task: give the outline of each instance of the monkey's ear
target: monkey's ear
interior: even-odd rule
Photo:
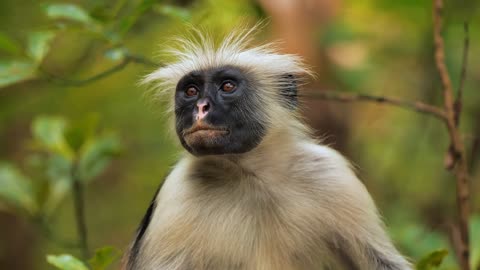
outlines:
[[[280,77],[281,83],[281,90],[280,94],[284,99],[284,103],[289,109],[294,110],[297,108],[298,104],[298,88],[297,79],[295,75],[291,74],[285,74]]]

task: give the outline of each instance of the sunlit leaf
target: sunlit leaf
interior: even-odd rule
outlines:
[[[93,258],[89,260],[89,263],[92,269],[93,270],[104,270],[116,260],[120,255],[121,254],[119,250],[113,247],[102,247],[104,248],[97,249]]]
[[[60,117],[44,116],[40,116],[35,119],[32,124],[32,131],[35,138],[40,144],[44,148],[49,151],[60,154],[66,159],[71,160],[74,158],[74,154],[72,150],[68,145],[65,140],[66,120]]]
[[[50,46],[51,42],[55,36],[55,33],[51,31],[44,31],[40,32],[35,32],[30,34],[28,38],[28,45],[27,52],[30,57],[37,63],[41,63],[41,62],[50,50]]]
[[[114,61],[118,61],[124,59],[128,51],[124,48],[115,48],[113,49],[107,50],[105,53],[105,57]]]
[[[66,270],[89,270],[88,268],[83,262],[76,258],[70,255],[64,254],[62,255],[48,255],[47,257],[47,261],[59,269]]]
[[[161,14],[172,18],[179,19],[185,21],[190,21],[192,17],[190,11],[187,9],[171,5],[166,4],[162,5],[156,5],[153,10]]]
[[[427,270],[434,269],[438,267],[442,264],[444,258],[448,255],[448,251],[443,249],[441,250],[437,250],[432,252],[420,260],[417,264],[416,269],[419,270]]]
[[[87,11],[77,5],[64,3],[60,3],[56,4],[50,4],[43,6],[47,16],[53,19],[66,19],[79,22],[86,24],[92,23],[93,20]]]
[[[5,34],[0,32],[0,50],[13,54],[17,54],[21,51],[19,46],[18,43]]]
[[[4,163],[0,163],[0,198],[9,204],[20,209],[24,210],[29,213],[33,215],[36,211],[38,207],[35,200],[33,188],[30,181],[16,168],[9,164]]]
[[[101,173],[109,163],[113,157],[119,154],[121,150],[121,146],[120,141],[116,136],[112,134],[107,134],[93,139],[85,144],[80,154],[78,165],[78,170],[79,176],[81,180],[86,181],[90,180]]]
[[[0,62],[0,87],[4,87],[9,85],[34,78],[37,74],[37,66],[32,62],[27,61],[11,60],[13,61]]]

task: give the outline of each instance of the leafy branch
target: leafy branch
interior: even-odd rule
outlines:
[[[69,86],[78,87],[87,85],[96,81],[101,80],[114,74],[121,71],[131,63],[136,63],[145,65],[151,67],[156,67],[159,65],[152,61],[140,55],[126,54],[123,59],[120,63],[106,70],[87,78],[78,80],[59,77],[48,73],[49,72],[43,71],[43,72],[48,80],[65,86]]]

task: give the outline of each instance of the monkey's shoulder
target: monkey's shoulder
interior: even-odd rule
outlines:
[[[292,173],[322,179],[334,179],[338,180],[343,179],[347,180],[356,179],[355,174],[349,161],[338,152],[330,147],[309,142],[302,142],[297,148],[298,150],[291,157],[290,163],[293,171]]]

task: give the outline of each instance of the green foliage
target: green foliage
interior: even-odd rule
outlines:
[[[0,199],[1,199],[10,205],[27,212],[31,215],[34,215],[37,211],[38,207],[35,201],[34,196],[34,191],[30,180],[25,177],[20,171],[19,169],[10,164],[6,163],[0,163]]]
[[[160,14],[166,16],[186,22],[191,21],[192,17],[192,16],[191,12],[187,9],[171,5],[165,4],[161,4],[163,5],[155,5],[153,10]]]
[[[25,53],[30,59],[16,59],[0,62],[0,87],[6,86],[35,78],[38,74],[38,69],[44,58],[48,53],[50,49],[50,44],[55,36],[54,31],[44,31],[40,32],[34,32],[29,34],[27,48]],[[0,35],[0,47],[15,53],[19,53],[20,49],[12,42],[10,38],[4,35]]]
[[[85,24],[93,24],[94,22],[93,18],[89,14],[89,13],[82,8],[78,6],[73,4],[61,3],[55,4],[48,4],[43,7],[46,14],[49,18],[56,19],[66,19],[77,22]]]
[[[471,261],[472,269],[479,269],[480,267],[480,215],[475,215],[471,217],[470,222],[470,226],[471,240],[472,238],[471,245]]]
[[[92,270],[104,270],[108,268],[114,261],[120,257],[121,252],[117,249],[113,247],[102,247],[104,248],[97,249],[93,258],[90,259],[89,262],[90,265]]]
[[[429,270],[438,268],[441,264],[444,259],[448,254],[448,250],[437,250],[432,252],[423,258],[417,263],[416,268],[418,270]]]
[[[64,270],[89,270],[89,268],[80,260],[76,258],[71,255],[64,254],[62,255],[48,255],[47,257],[47,261],[59,269]]]
[[[152,0],[141,0],[139,4],[135,7],[131,13],[123,18],[118,25],[118,33],[119,37],[123,38],[130,30],[134,25],[140,17],[142,15],[149,10],[154,5],[156,1]]]
[[[8,53],[13,54],[19,54],[21,50],[19,44],[11,38],[5,34],[0,32],[0,50],[2,50]]]
[[[27,53],[30,57],[36,64],[40,64],[46,55],[49,51],[51,42],[55,36],[55,33],[52,31],[44,31],[40,32],[35,32],[30,34],[28,38],[29,38],[28,44]]]
[[[119,154],[121,149],[120,142],[118,138],[113,134],[103,134],[96,138],[93,138],[87,141],[86,141],[79,154],[78,168],[78,172],[79,178],[83,181],[87,181],[97,176],[101,173],[110,162],[112,158]]]
[[[37,66],[32,62],[24,60],[12,60],[8,61],[0,61],[0,87],[4,87],[16,83],[32,79],[32,78],[36,77],[37,73]]]
[[[120,252],[117,248],[107,246],[96,250],[95,254],[88,262],[89,267],[85,263],[71,255],[67,254],[57,255],[47,255],[47,261],[59,269],[64,270],[105,270],[116,260],[120,257]]]
[[[179,35],[186,28],[185,23],[223,33],[227,32],[233,27],[259,21],[259,2],[250,0],[226,1],[219,0],[171,1],[146,0],[84,1],[56,1],[42,6],[18,3],[8,0],[0,3],[3,14],[0,19],[8,31],[0,32],[0,54],[8,56],[0,60],[0,88],[8,86],[11,91],[0,98],[0,135],[8,149],[0,154],[25,159],[25,164],[0,163],[0,210],[15,211],[29,217],[41,217],[54,234],[71,235],[71,210],[62,206],[72,189],[73,175],[84,184],[89,184],[99,176],[121,149],[118,136],[99,128],[99,116],[85,115],[89,111],[97,112],[128,141],[125,160],[115,170],[119,180],[107,185],[91,185],[86,203],[102,207],[96,211],[88,211],[92,246],[114,239],[120,243],[127,241],[141,211],[159,181],[154,175],[164,175],[173,159],[175,147],[169,139],[162,123],[139,100],[138,78],[146,73],[142,65],[129,65],[128,71],[73,88],[71,82],[97,74],[135,54],[151,55],[173,35]],[[447,144],[442,128],[435,120],[388,107],[362,104],[353,106],[347,118],[351,147],[347,147],[352,159],[361,168],[359,172],[385,216],[390,228],[395,227],[390,234],[408,257],[418,261],[424,269],[458,269],[453,252],[441,258],[442,251],[431,251],[450,247],[447,235],[435,225],[445,216],[454,216],[451,176],[442,169],[442,160]],[[325,10],[325,16],[318,25],[318,50],[321,55],[319,80],[322,86],[334,89],[391,96],[439,105],[440,92],[433,61],[431,26],[432,20],[431,2],[410,0],[404,1],[369,0],[365,1],[349,1],[334,11]],[[463,35],[462,22],[470,18],[471,49],[465,89],[464,112],[461,122],[466,134],[473,134],[478,121],[478,74],[472,71],[479,69],[479,47],[474,44],[479,35],[479,21],[472,18],[478,13],[479,1],[445,1],[445,35],[447,64],[452,76],[453,85],[457,85]],[[480,219],[477,214],[471,221],[471,264],[478,268],[480,263]],[[33,118],[33,143],[25,144],[35,152],[24,154],[11,134],[24,136],[22,127],[24,120]],[[83,262],[85,267],[106,267],[110,252],[107,248],[95,261]],[[478,184],[472,190],[472,209],[478,210]],[[62,117],[37,116],[52,112],[76,117],[71,123]],[[57,242],[39,243],[41,252],[57,246]],[[28,84],[28,89],[21,83],[33,79],[41,79],[38,84]],[[331,104],[342,114],[341,107],[350,109],[350,105]],[[113,220],[123,220],[113,230],[108,223]],[[66,55],[71,55],[79,62],[66,60]],[[116,200],[128,193],[130,200]],[[272,18],[273,23],[266,27],[267,32],[278,18]],[[163,56],[158,56],[160,62],[169,60]],[[260,39],[270,35],[266,32],[260,34]],[[45,269],[38,261],[35,268]],[[110,212],[105,221],[105,210]],[[77,47],[78,39],[83,44]]]
[[[105,57],[111,60],[116,61],[123,60],[125,57],[128,51],[126,48],[121,47],[119,48],[113,48],[106,51],[104,55],[105,55]]]
[[[55,116],[39,116],[32,122],[33,144],[33,149],[47,155],[31,155],[29,161],[30,165],[35,168],[39,168],[41,172],[34,177],[36,181],[29,179],[22,174],[20,170],[9,164],[0,164],[0,199],[33,217],[50,217],[71,188],[74,177],[83,182],[91,180],[103,172],[114,157],[119,154],[121,145],[120,141],[116,135],[110,132],[97,133],[97,117],[87,117],[85,121],[79,121],[77,125],[70,125],[64,118]]]
[[[33,122],[32,128],[32,132],[39,148],[48,152],[60,155],[61,156],[68,160],[74,160],[74,152],[68,144],[65,137],[67,125],[66,120],[60,117],[41,116],[36,118]]]

